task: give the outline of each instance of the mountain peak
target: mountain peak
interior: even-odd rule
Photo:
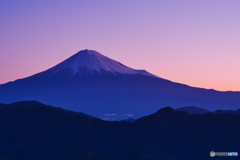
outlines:
[[[144,70],[136,70],[126,66],[114,60],[107,57],[96,51],[92,50],[85,49],[80,51],[69,58],[50,69],[52,71],[52,75],[53,75],[63,69],[69,69],[73,72],[71,73],[74,74],[80,73],[81,70],[86,69],[88,73],[93,73],[93,71],[97,71],[100,75],[102,71],[109,72],[114,74],[118,73],[127,74],[141,74],[141,75],[157,77],[151,74]]]
[[[86,50],[82,50],[76,53],[75,55],[79,55],[77,56],[82,55],[89,56],[93,56],[102,55],[100,53],[94,50],[84,49]]]

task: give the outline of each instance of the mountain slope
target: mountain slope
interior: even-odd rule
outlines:
[[[72,75],[79,73],[81,74],[84,69],[87,71],[85,74],[92,74],[97,72],[101,75],[101,71],[109,72],[113,74],[121,73],[122,74],[142,74],[144,75],[155,76],[143,70],[135,70],[128,67],[122,64],[103,55],[98,52],[91,50],[83,50],[72,56],[49,70],[50,71],[52,72],[51,76],[66,69],[70,69],[72,73]]]
[[[212,111],[218,109],[231,109],[235,110],[240,108],[240,92],[222,92],[192,87],[182,84],[172,82],[153,75],[143,70],[138,70],[132,69],[95,51],[87,50],[83,50],[74,55],[61,63],[47,70],[29,77],[0,85],[0,103],[12,103],[18,101],[24,101],[35,100],[42,103],[60,107],[70,110],[85,113],[96,117],[103,118],[105,114],[116,114],[118,118],[124,115],[134,115],[130,118],[137,118],[154,112],[159,108],[167,106],[171,106],[175,108],[182,106],[197,106]]]
[[[18,101],[20,102],[16,102],[9,104],[0,104],[0,108],[3,107],[15,107],[28,108],[32,108],[43,107],[50,108],[50,109],[59,111],[67,114],[80,116],[87,117],[93,119],[98,119],[96,118],[91,116],[80,112],[76,112],[63,109],[64,108],[55,107],[48,105],[46,105],[42,103],[35,101]]]
[[[189,106],[187,107],[181,107],[176,109],[176,111],[185,111],[189,113],[190,114],[196,113],[199,114],[205,114],[211,112],[205,109],[201,108],[200,108],[193,106]]]

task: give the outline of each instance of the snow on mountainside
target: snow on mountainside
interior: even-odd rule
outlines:
[[[156,76],[152,74],[151,74],[144,70],[136,70],[128,67],[122,64],[103,55],[96,51],[92,50],[86,50],[88,49],[80,51],[79,52],[62,62],[52,68],[49,69],[52,73],[53,76],[56,72],[57,73],[63,69],[71,69],[73,73],[71,74],[77,74],[81,69],[86,68],[90,74],[93,71],[97,71],[100,75],[102,70],[113,73],[114,74],[118,73],[127,74],[138,74],[155,77],[160,78]]]

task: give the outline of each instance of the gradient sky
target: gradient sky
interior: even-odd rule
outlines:
[[[163,78],[197,87],[210,88],[223,91],[227,90],[240,91],[240,0],[117,0],[17,0],[0,0],[0,84],[29,76],[47,69],[66,59],[80,50],[87,49],[95,50],[132,68],[137,69],[145,69],[150,72]]]

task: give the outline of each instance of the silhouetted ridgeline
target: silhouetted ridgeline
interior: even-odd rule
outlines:
[[[162,160],[169,159],[182,160],[199,160],[212,159],[209,155],[210,151],[223,152],[240,152],[240,117],[233,114],[223,114],[215,115],[208,113],[204,115],[196,114],[191,115],[184,111],[176,111],[169,107],[158,110],[155,114],[140,118],[133,123],[123,121],[121,122],[114,121],[110,122],[97,119],[91,117],[74,114],[69,114],[58,109],[47,107],[37,107],[33,108],[13,107],[0,107],[0,153],[5,156],[11,157],[16,160],[75,160],[79,159],[84,160],[131,160]],[[232,160],[240,157],[231,157]],[[214,157],[223,159],[225,157]]]
[[[231,110],[221,110],[219,109],[212,112],[207,110],[203,108],[201,108],[194,106],[186,106],[188,107],[183,107],[175,109],[178,111],[185,111],[190,114],[195,114],[193,113],[198,114],[204,114],[208,113],[217,114],[223,114],[230,113],[238,115],[240,115],[240,109],[236,110],[237,111]]]
[[[9,104],[1,104],[0,102],[0,108],[3,107],[16,107],[31,108],[41,107],[45,107],[53,109],[69,114],[83,116],[91,118],[95,118],[94,119],[97,117],[93,117],[89,115],[79,112],[76,112],[64,109],[59,107],[55,107],[48,105],[46,105],[42,103],[32,100],[33,101],[22,101],[16,102]]]

